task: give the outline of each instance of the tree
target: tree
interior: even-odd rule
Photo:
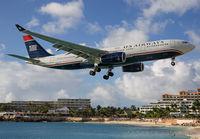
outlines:
[[[193,102],[193,106],[196,108],[192,108],[195,110],[196,114],[197,114],[198,111],[200,117],[200,101],[196,100],[197,101]]]
[[[38,110],[39,113],[47,113],[49,109],[49,107],[45,105],[44,105],[40,106],[40,108]]]
[[[169,111],[176,112],[177,112],[177,105],[175,104],[171,104],[171,110]]]
[[[10,109],[6,106],[8,105],[4,105],[4,104],[0,106],[0,111],[8,111]]]
[[[97,111],[100,111],[102,107],[99,105],[97,105]]]
[[[88,117],[94,116],[95,114],[95,109],[94,109],[90,106],[88,106],[87,109],[86,108],[83,112],[83,116]]]
[[[119,106],[116,110],[115,114],[116,114],[119,118],[122,113],[123,115],[123,111]]]
[[[132,111],[136,111],[136,106],[135,105],[131,105],[131,109]]]
[[[32,105],[32,102],[29,102],[29,111],[32,112],[36,112],[37,110],[37,108]]]
[[[193,104],[191,108],[193,112],[195,112],[196,115],[197,113],[196,112],[196,108]]]
[[[171,111],[169,107],[167,107],[164,109],[165,115],[165,117],[169,117]]]

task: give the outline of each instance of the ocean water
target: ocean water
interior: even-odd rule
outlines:
[[[161,127],[148,127],[131,125],[109,124],[78,123],[50,122],[45,123],[41,122],[0,122],[0,139],[189,139],[189,137],[184,135],[183,133],[183,129],[169,127],[171,128]]]

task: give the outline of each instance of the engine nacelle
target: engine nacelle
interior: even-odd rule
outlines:
[[[130,65],[126,66],[122,66],[122,71],[125,72],[140,72],[144,70],[144,64],[142,63],[137,63]]]
[[[105,55],[101,57],[101,62],[104,63],[108,64],[117,63],[124,63],[126,60],[126,54],[123,52],[116,52],[114,53],[110,53]]]

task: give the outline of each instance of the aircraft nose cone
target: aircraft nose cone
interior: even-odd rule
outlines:
[[[188,42],[185,46],[185,52],[183,53],[186,53],[192,51],[195,47],[193,44],[189,43]]]

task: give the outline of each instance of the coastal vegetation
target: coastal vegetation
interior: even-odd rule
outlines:
[[[193,104],[192,108],[193,114],[189,114],[189,108],[187,107],[180,107],[175,104],[171,104],[171,106],[170,107],[162,108],[154,108],[150,111],[149,111],[145,114],[140,113],[138,109],[137,109],[135,105],[133,105],[129,107],[122,107],[124,108],[111,106],[105,107],[103,107],[99,105],[98,106],[93,108],[94,107],[89,106],[85,109],[76,109],[74,108],[70,109],[68,114],[67,115],[67,116],[76,117],[93,117],[112,118],[119,118],[123,117],[130,118],[172,118],[178,117],[185,118],[199,118],[200,120],[200,103],[199,101],[195,101]],[[30,102],[29,107],[29,111],[22,111],[25,115],[28,114],[34,113],[46,115],[49,115],[48,112],[51,108],[50,105],[46,104],[43,105],[39,107],[34,107]],[[5,106],[7,105],[1,105],[0,107],[0,111],[2,112],[6,112],[19,111],[15,109],[16,108]],[[179,111],[184,115],[178,115],[180,116],[174,115],[172,114]],[[63,115],[61,112],[59,115]]]

